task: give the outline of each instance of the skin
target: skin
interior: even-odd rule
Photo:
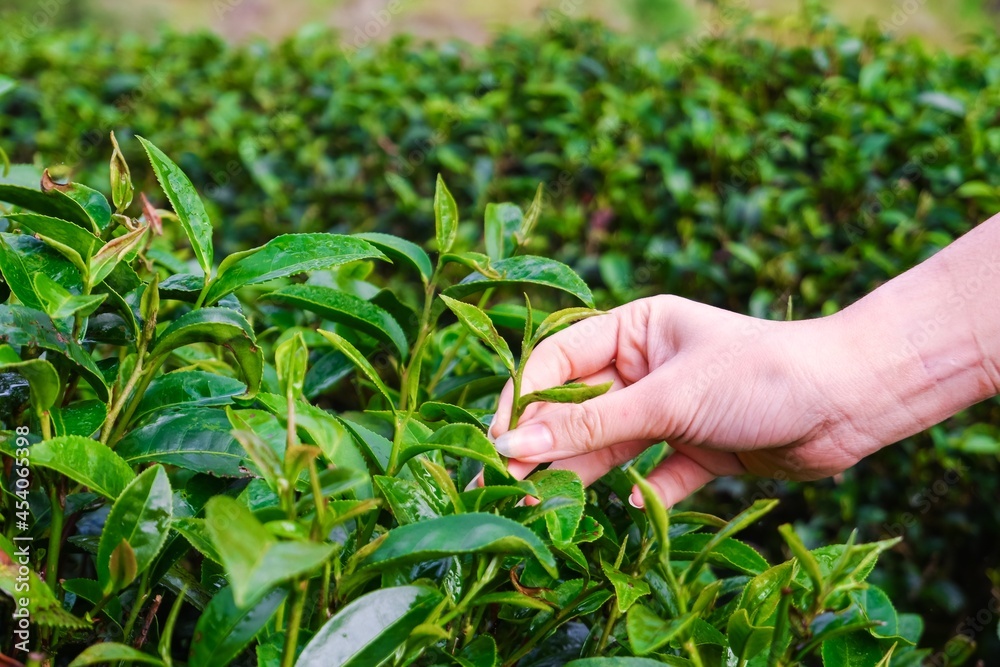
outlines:
[[[504,388],[490,435],[515,476],[524,477],[541,463],[577,472],[588,485],[655,442],[668,441],[674,452],[647,477],[669,507],[719,476],[749,473],[782,479],[813,480],[837,474],[879,449],[921,431],[967,407],[1000,392],[1000,305],[995,286],[1000,280],[1000,214],[983,223],[929,259],[889,282],[841,312],[814,320],[782,322],[760,320],[668,295],[639,300],[569,327],[540,344],[528,362],[521,391],[525,393],[575,380],[595,384],[614,380],[612,391],[579,405],[536,404],[529,407],[515,430],[508,431],[513,386]],[[635,488],[629,501],[640,508],[641,496]]]

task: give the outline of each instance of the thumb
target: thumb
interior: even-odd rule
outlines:
[[[640,440],[659,440],[668,437],[671,420],[667,414],[677,414],[674,406],[666,405],[662,391],[651,390],[646,378],[633,385],[589,400],[583,403],[552,406],[497,438],[494,445],[500,454],[528,463],[539,463],[565,459],[600,450],[619,443]]]

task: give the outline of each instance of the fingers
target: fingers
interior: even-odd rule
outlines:
[[[721,475],[732,475],[741,474],[746,471],[736,454],[685,448],[683,450],[675,451],[645,478],[654,488],[666,507],[671,507],[692,494],[706,484]],[[628,502],[639,509],[645,506],[639,488],[634,486]]]
[[[590,318],[577,323],[544,340],[533,352],[525,368],[521,389],[522,395],[533,391],[559,386],[571,380],[588,376],[608,367],[612,364],[617,352],[620,321],[619,308],[607,314]],[[494,438],[506,432],[510,419],[513,390],[512,383],[508,382],[501,393],[496,414],[489,432]]]
[[[517,429],[502,434],[495,441],[496,450],[505,456],[529,463],[537,463],[572,458],[617,444],[641,440],[654,440],[663,439],[665,405],[663,394],[641,381],[633,385],[589,400],[584,403],[552,406],[519,425]]]

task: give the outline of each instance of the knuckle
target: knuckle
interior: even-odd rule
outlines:
[[[587,451],[600,448],[603,443],[604,426],[602,416],[598,411],[583,405],[573,405],[570,411],[570,423],[578,425],[574,430],[578,430],[581,437],[575,438],[574,447],[583,451]]]

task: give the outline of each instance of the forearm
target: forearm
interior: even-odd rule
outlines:
[[[1000,216],[995,216],[918,266],[896,278],[833,318],[844,353],[856,359],[845,367],[839,391],[854,392],[851,419],[860,436],[880,447],[918,432],[975,403],[995,395],[1000,387]]]

